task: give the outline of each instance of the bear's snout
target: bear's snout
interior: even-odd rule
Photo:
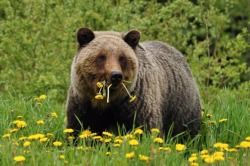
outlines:
[[[112,71],[110,75],[110,78],[112,86],[116,87],[117,86],[121,83],[123,76],[122,72],[118,71]]]

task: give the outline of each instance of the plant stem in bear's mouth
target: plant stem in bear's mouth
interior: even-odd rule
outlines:
[[[107,88],[107,103],[109,103],[109,90],[112,85],[111,83]]]
[[[95,99],[101,100],[106,97],[107,94],[107,103],[109,103],[110,92],[110,88],[112,85],[113,84],[108,85],[106,90],[106,82],[105,80],[101,82],[97,82],[96,84],[99,89],[99,91],[95,97]],[[128,102],[131,102],[135,100],[136,98],[136,96],[132,96],[126,87],[124,83],[122,83],[122,84],[130,98],[130,101]],[[124,82],[128,83],[132,83],[129,81],[125,81],[124,79]]]
[[[132,96],[124,84],[122,83],[123,86],[128,94],[130,98],[130,102],[134,101],[136,98],[136,96]]]

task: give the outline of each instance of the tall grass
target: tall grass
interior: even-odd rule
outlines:
[[[222,151],[224,159],[221,161],[214,161],[215,164],[224,165],[245,165],[250,164],[249,158],[250,156],[250,148],[239,144],[250,136],[250,105],[249,98],[235,96],[235,92],[224,89],[212,99],[203,101],[204,110],[201,133],[198,137],[193,140],[181,142],[186,148],[177,151],[176,146],[179,142],[171,138],[164,139],[162,144],[154,139],[158,138],[158,132],[143,131],[143,134],[136,134],[132,131],[118,135],[109,135],[101,134],[101,140],[89,133],[87,138],[80,137],[77,145],[71,144],[71,140],[68,140],[64,132],[65,116],[65,106],[51,101],[49,95],[44,99],[38,97],[28,98],[21,96],[9,95],[7,99],[0,98],[0,109],[1,113],[0,120],[0,165],[12,165],[16,164],[25,165],[62,165],[66,164],[71,165],[142,165],[146,164],[153,165],[181,165],[196,164],[205,165],[207,164],[202,154],[206,149],[211,157],[215,152]],[[24,121],[28,126],[19,127],[14,124],[15,120]],[[225,148],[217,148],[213,146],[219,142],[229,145]],[[21,156],[25,157],[25,161],[14,161],[15,156]],[[57,141],[62,142],[62,146],[55,146],[53,143]],[[192,158],[195,154],[198,159],[194,162],[189,162]],[[136,140],[138,144],[132,145],[131,140]],[[39,119],[43,121],[43,124],[38,124]],[[43,138],[48,138],[43,142],[41,142]],[[23,144],[30,141],[30,145]],[[5,135],[10,133],[10,137]],[[223,118],[224,122],[220,122]],[[91,146],[90,141],[93,141]]]

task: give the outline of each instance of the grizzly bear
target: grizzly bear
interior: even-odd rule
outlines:
[[[201,111],[200,97],[198,89],[188,64],[183,55],[174,48],[159,41],[152,41],[139,43],[141,33],[137,30],[131,30],[126,33],[121,33],[109,31],[93,31],[87,28],[80,28],[77,33],[78,46],[78,50],[74,58],[71,69],[71,82],[67,102],[67,128],[71,128],[77,131],[88,129],[95,132],[101,132],[107,130],[114,129],[118,126],[124,126],[127,131],[131,130],[135,127],[144,127],[149,130],[153,128],[158,128],[161,134],[168,134],[169,130],[175,135],[186,131],[192,135],[197,135],[200,127]]]

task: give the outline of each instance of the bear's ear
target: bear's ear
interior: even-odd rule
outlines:
[[[138,44],[140,39],[140,32],[137,30],[131,30],[125,34],[123,38],[125,42],[129,45],[134,49]]]
[[[92,41],[95,37],[94,32],[91,30],[87,28],[80,28],[77,33],[77,39],[79,44],[79,48]]]

